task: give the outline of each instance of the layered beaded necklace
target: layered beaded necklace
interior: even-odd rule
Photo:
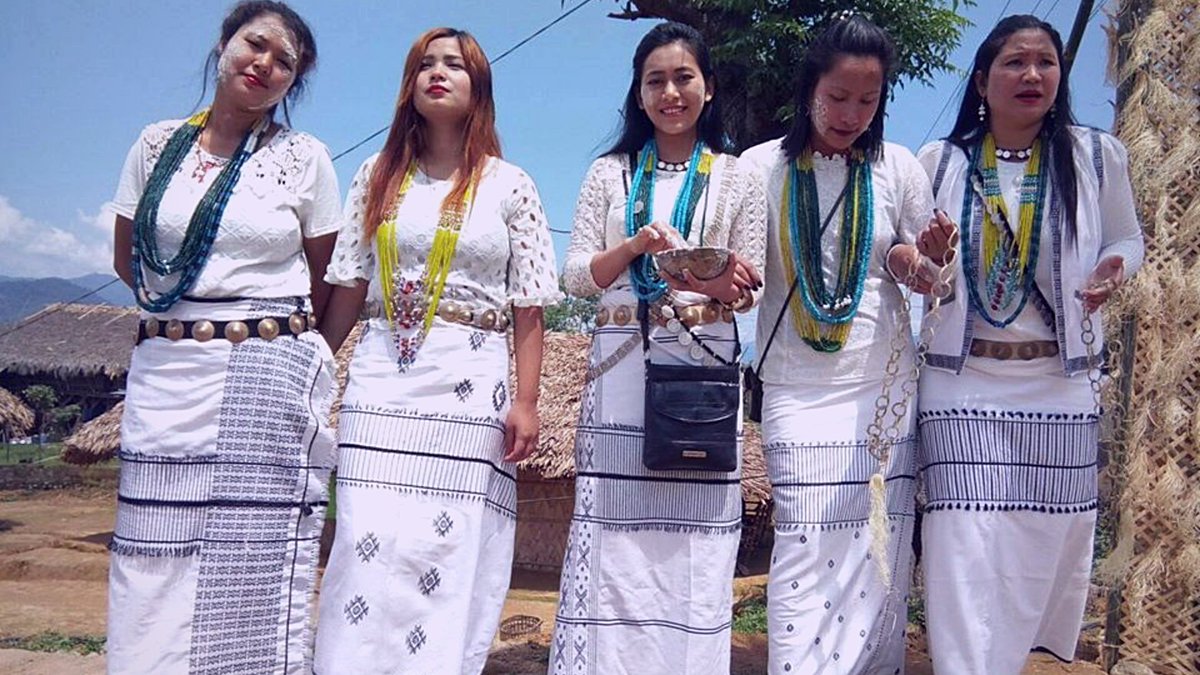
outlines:
[[[157,313],[167,311],[194,286],[208,260],[227,204],[233,188],[239,180],[242,167],[253,153],[270,125],[270,117],[263,117],[244,137],[235,153],[206,192],[194,210],[177,253],[167,260],[159,249],[157,239],[157,220],[159,205],[174,175],[197,142],[209,118],[209,109],[192,116],[171,135],[152,171],[137,207],[133,221],[133,269],[136,302],[145,310]],[[172,288],[153,297],[145,283],[143,265],[159,276],[180,275]]]
[[[420,278],[412,279],[403,276],[396,233],[397,212],[413,182],[417,169],[415,160],[408,167],[391,210],[377,230],[376,242],[381,288],[386,318],[391,325],[394,342],[397,350],[397,368],[404,373],[415,361],[416,355],[433,323],[456,250],[460,232],[472,206],[476,185],[474,181],[469,184],[460,203],[442,206],[431,249]],[[403,333],[415,329],[410,335]]]
[[[1047,173],[1043,157],[1041,139],[1034,141],[1021,185],[1018,227],[1014,238],[999,180],[994,139],[990,132],[972,152],[970,177],[972,189],[965,191],[962,220],[963,261],[972,307],[992,326],[1003,328],[1012,323],[1025,307],[1034,284],[1034,273],[1037,265]],[[981,274],[973,249],[970,230],[973,202],[977,196],[983,205],[981,252],[983,270]]]
[[[633,167],[629,198],[626,208],[626,234],[633,237],[643,227],[652,222],[655,170],[658,162],[655,140],[650,138],[638,155],[637,164]],[[708,184],[714,156],[701,142],[697,140],[687,167],[683,185],[675,201],[669,224],[680,233],[684,240],[688,239],[696,207]],[[641,300],[652,302],[663,296],[669,289],[658,273],[652,256],[641,254],[630,265],[630,276],[634,293]]]
[[[873,192],[871,167],[860,150],[853,150],[847,161],[848,200],[842,211],[836,284],[832,292],[826,286],[822,262],[822,227],[812,151],[807,149],[789,164],[785,177],[782,198],[780,236],[783,258],[788,275],[797,280],[799,293],[793,294],[790,307],[795,328],[804,341],[815,350],[821,352],[838,352],[847,340],[852,322],[861,300],[872,247],[874,231]]]

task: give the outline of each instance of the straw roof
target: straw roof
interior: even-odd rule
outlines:
[[[76,432],[63,441],[61,457],[64,462],[77,465],[88,465],[103,462],[115,457],[120,446],[120,422],[124,409],[124,402],[122,401],[105,413],[81,426]]]
[[[4,388],[0,388],[0,429],[10,436],[21,435],[25,434],[34,425],[34,414],[30,409],[21,399]]]
[[[9,371],[24,375],[47,373],[60,378],[101,375],[111,378],[120,378],[127,372],[137,329],[138,311],[134,308],[63,303],[55,303],[13,325],[0,330],[0,371]]]
[[[565,479],[575,477],[574,452],[574,434],[579,414],[590,349],[590,337],[581,334],[548,332],[545,337],[539,408],[541,423],[538,452],[519,465],[520,469],[534,473],[545,479]],[[742,492],[746,501],[764,501],[770,497],[770,488],[758,425],[748,422],[744,428]]]

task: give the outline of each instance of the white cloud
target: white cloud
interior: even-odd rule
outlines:
[[[16,277],[58,277],[71,278],[94,272],[111,272],[112,251],[111,234],[111,214],[103,206],[95,217],[81,212],[77,212],[78,222],[66,229],[40,222],[26,216],[10,203],[7,197],[0,195],[0,275]],[[109,224],[102,226],[106,219]]]

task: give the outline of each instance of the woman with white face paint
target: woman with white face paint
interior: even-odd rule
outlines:
[[[911,402],[905,399],[899,382],[911,373],[914,355],[899,277],[919,292],[928,291],[934,278],[915,244],[920,231],[934,244],[924,249],[939,258],[953,229],[948,222],[931,222],[933,204],[928,179],[909,150],[883,141],[883,123],[895,48],[886,31],[858,16],[836,20],[811,42],[801,64],[794,123],[786,137],[751,148],[742,156],[757,165],[767,193],[769,231],[764,298],[759,315],[757,347],[762,356],[764,450],[774,493],[776,533],[768,589],[769,672],[773,674],[863,673],[892,675],[903,670],[915,484]],[[882,391],[889,397],[874,429]]]
[[[339,192],[328,150],[314,138],[275,122],[277,109],[299,94],[318,54],[306,22],[283,3],[255,0],[236,5],[224,20],[208,66],[215,66],[215,93],[208,108],[186,120],[165,121],[147,126],[128,154],[115,199],[115,271],[133,290],[143,313],[128,377],[121,447],[121,474],[110,570],[107,663],[111,673],[311,673],[312,606],[319,539],[334,448],[327,424],[334,367],[329,346],[313,329],[329,293],[322,279],[340,220]]]

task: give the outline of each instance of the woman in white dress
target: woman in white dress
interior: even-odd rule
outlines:
[[[766,287],[758,319],[757,349],[766,356],[760,370],[765,389],[762,414],[764,449],[775,505],[775,540],[768,586],[769,673],[896,673],[903,669],[915,491],[913,416],[901,388],[915,358],[899,278],[912,278],[916,291],[928,291],[931,278],[914,243],[919,232],[927,231],[945,246],[943,223],[932,223],[932,197],[927,178],[910,151],[883,140],[883,123],[894,50],[887,32],[858,16],[833,21],[808,47],[801,68],[795,121],[787,136],[752,148],[742,156],[758,165],[767,191],[769,230]],[[881,393],[890,397],[877,433],[871,431]],[[900,374],[885,390],[889,369]]]
[[[538,383],[542,356],[542,307],[560,299],[549,231],[535,185],[523,171],[500,158],[488,61],[472,35],[439,27],[423,34],[409,50],[394,119],[383,150],[362,164],[350,188],[344,221],[327,278],[335,285],[324,332],[336,344],[345,338],[366,297],[370,320],[352,359],[338,425],[337,534],[322,587],[316,662],[317,673],[359,672],[474,675],[483,670],[509,584],[516,518],[515,464],[536,448]],[[516,390],[510,390],[508,330],[511,326]]]
[[[1088,378],[1096,376],[1103,333],[1096,310],[1141,263],[1143,250],[1123,145],[1107,133],[1074,125],[1060,36],[1049,24],[1026,14],[1003,19],[978,48],[954,129],[946,140],[924,146],[918,156],[932,180],[939,208],[958,217],[962,233],[954,301],[946,305],[920,385],[920,458],[928,500],[922,530],[931,656],[937,672],[970,675],[1017,675],[1031,650],[1045,650],[1066,661],[1073,659],[1089,587],[1097,496],[1098,408]],[[1089,351],[1083,335],[1088,318],[1097,343]]]
[[[309,329],[329,293],[321,279],[340,220],[339,192],[328,150],[314,138],[273,121],[278,106],[298,93],[317,56],[312,35],[302,19],[282,3],[253,1],[238,4],[225,19],[210,63],[216,64],[216,90],[210,108],[192,118],[149,125],[129,152],[115,199],[115,270],[133,289],[144,312],[129,372],[122,425],[121,474],[110,568],[107,661],[109,673],[310,673],[314,583],[334,437],[327,424],[332,388],[332,356],[325,341]]]
[[[648,470],[643,463],[645,360],[638,310],[639,299],[648,305],[649,357],[655,364],[704,365],[736,359],[733,311],[753,305],[764,253],[765,219],[762,191],[734,157],[726,153],[709,54],[698,32],[687,26],[670,23],[657,26],[642,39],[633,58],[633,77],[625,104],[623,133],[613,148],[593,162],[581,187],[564,274],[567,290],[578,296],[601,296],[576,440],[576,502],[564,565],[549,670],[553,674],[665,673],[705,675],[729,670],[732,584],[741,523],[740,465],[730,472]],[[652,253],[683,245],[724,247],[734,252],[725,273],[711,281],[665,282],[642,264]]]

